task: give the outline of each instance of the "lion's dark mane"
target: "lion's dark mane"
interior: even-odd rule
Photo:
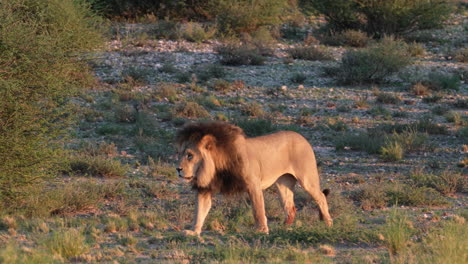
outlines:
[[[242,129],[234,125],[222,122],[200,122],[198,123],[192,123],[185,126],[177,133],[176,140],[178,144],[182,144],[184,142],[198,143],[205,135],[211,135],[216,139],[215,143],[218,154],[225,156],[227,163],[224,168],[219,168],[217,166],[214,178],[208,187],[201,187],[196,184],[195,180],[192,187],[200,192],[210,191],[215,192],[219,191],[224,194],[232,194],[244,191],[246,186],[242,172],[244,166],[242,158],[234,142],[239,136],[246,137]],[[215,163],[216,165],[216,157],[214,157]]]

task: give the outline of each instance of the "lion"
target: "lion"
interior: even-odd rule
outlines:
[[[289,225],[293,223],[296,213],[293,196],[294,187],[297,181],[317,203],[320,211],[320,219],[325,221],[327,226],[332,226],[332,220],[330,216],[326,197],[329,192],[328,188],[321,192],[318,172],[314,152],[308,141],[298,133],[290,131],[282,131],[267,135],[250,138],[246,137],[242,129],[232,124],[221,122],[200,122],[187,124],[176,134],[176,144],[179,157],[179,164],[176,170],[180,178],[191,184],[196,193],[196,205],[193,230],[184,230],[185,235],[199,236],[201,232],[206,217],[211,207],[213,195],[218,193],[225,194],[231,194],[247,192],[252,204],[253,213],[258,232],[269,233],[265,211],[263,191],[275,183],[286,215],[285,224]]]

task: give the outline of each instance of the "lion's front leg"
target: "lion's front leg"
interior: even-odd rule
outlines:
[[[195,214],[193,231],[191,230],[184,230],[184,235],[196,236],[194,235],[199,236],[201,232],[205,219],[211,207],[212,201],[212,193],[208,191],[204,192],[197,192],[197,196]]]
[[[248,188],[248,192],[252,203],[253,214],[255,218],[257,229],[259,232],[266,233],[268,234],[269,230],[268,228],[266,215],[265,211],[265,207],[263,193],[260,187],[258,186],[252,186],[252,188]]]

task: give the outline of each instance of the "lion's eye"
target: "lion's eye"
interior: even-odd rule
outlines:
[[[194,159],[193,158],[193,155],[189,153],[187,155],[187,159],[190,160]]]

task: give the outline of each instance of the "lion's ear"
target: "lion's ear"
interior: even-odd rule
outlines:
[[[210,135],[205,135],[200,141],[199,146],[200,148],[204,148],[208,150],[212,150],[214,147],[216,143],[216,138],[214,136]]]

